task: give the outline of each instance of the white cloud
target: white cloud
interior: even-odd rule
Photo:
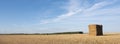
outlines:
[[[79,8],[80,3],[79,0],[69,0],[69,1],[68,7],[65,8],[69,11],[67,12],[73,12],[81,8]]]
[[[87,11],[92,11],[103,7],[114,3],[117,1],[115,0],[111,0],[113,1],[105,1],[99,2],[95,4],[91,7],[86,10]]]
[[[111,15],[115,15],[120,14],[119,10],[120,12],[120,8],[113,8],[111,9],[104,9],[92,11],[86,12],[83,13],[85,17],[90,17],[100,15],[107,15],[107,16]]]

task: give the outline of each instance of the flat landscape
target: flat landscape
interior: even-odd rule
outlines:
[[[0,44],[120,44],[120,34],[104,34],[104,36],[90,36],[86,34],[61,34],[59,35],[0,35]]]

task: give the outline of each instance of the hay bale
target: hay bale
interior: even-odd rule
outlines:
[[[89,27],[89,35],[96,36],[103,35],[102,26],[103,25],[94,24],[90,24]]]

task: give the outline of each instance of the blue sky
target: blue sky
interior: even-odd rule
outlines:
[[[88,25],[91,24],[102,24],[104,28],[103,29],[104,32],[120,32],[120,14],[120,5],[119,0],[0,0],[0,33],[42,33],[57,32],[74,31],[79,31],[88,32]]]

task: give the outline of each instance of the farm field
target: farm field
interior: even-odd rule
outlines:
[[[104,36],[90,36],[86,34],[61,34],[59,35],[0,35],[0,44],[120,44],[120,34],[104,34]]]

